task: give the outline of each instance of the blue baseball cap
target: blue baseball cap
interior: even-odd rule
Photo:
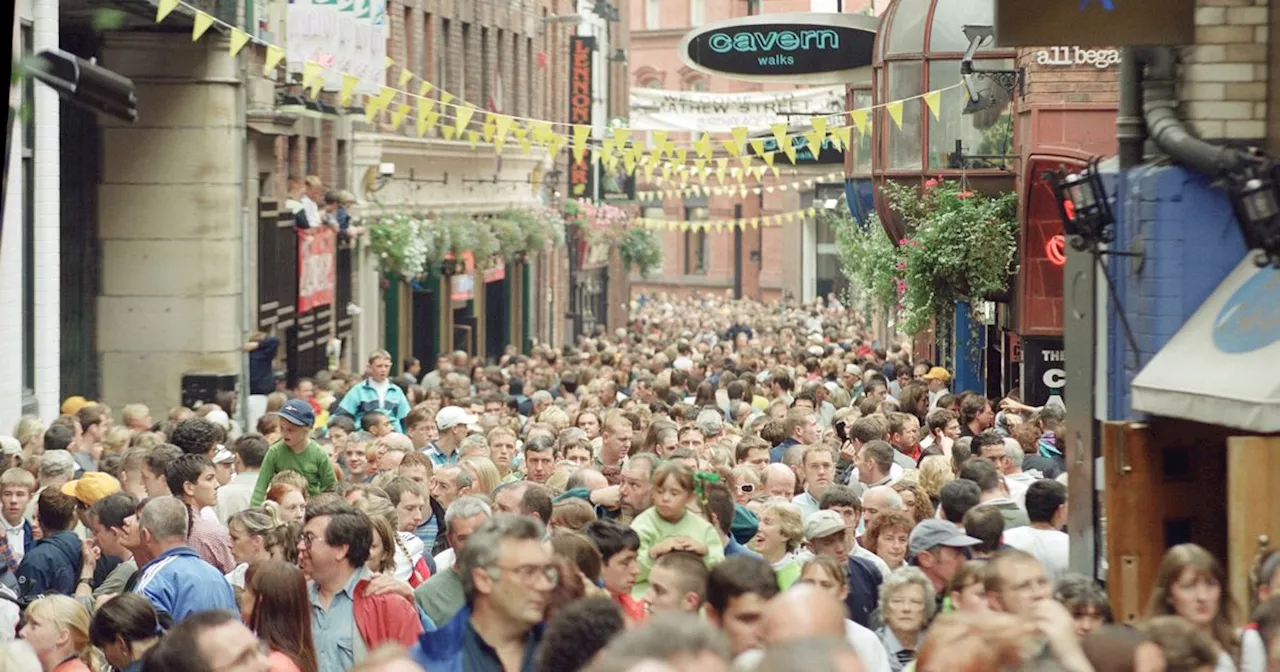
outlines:
[[[284,406],[275,415],[295,425],[305,427],[312,427],[315,423],[315,415],[310,405],[305,401],[298,399],[294,399],[286,402]]]

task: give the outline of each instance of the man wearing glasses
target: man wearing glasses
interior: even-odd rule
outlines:
[[[386,593],[370,595],[366,588],[373,574],[366,566],[373,537],[373,527],[367,516],[339,499],[321,497],[308,506],[304,528],[298,545],[300,566],[311,578],[308,587],[312,611],[312,624],[319,672],[345,672],[379,646],[388,642],[411,646],[423,629],[412,602],[396,594]]]
[[[430,670],[462,669],[464,660],[468,671],[499,672],[516,669],[530,669],[542,635],[544,612],[551,592],[560,580],[550,551],[542,542],[544,525],[532,518],[503,513],[491,519],[472,535],[459,554],[455,568],[461,577],[468,605],[437,630],[423,635],[411,652],[415,661]]]

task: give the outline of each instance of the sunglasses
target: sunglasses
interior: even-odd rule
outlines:
[[[750,494],[754,492],[757,487],[753,484],[749,483],[739,484],[738,488],[739,492],[745,494]]]

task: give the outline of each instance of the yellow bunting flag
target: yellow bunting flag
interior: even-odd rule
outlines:
[[[731,129],[731,133],[737,151],[733,154],[736,156],[745,150],[747,138],[748,130],[746,127],[733,127]]]
[[[514,121],[511,117],[499,114],[495,120],[496,132],[497,137],[501,138],[505,138],[510,132]]]
[[[448,105],[454,100],[454,96],[450,93],[445,91],[441,91],[439,99],[441,105],[443,106]]]
[[[460,134],[464,131],[470,122],[477,108],[466,105],[455,107],[455,117],[456,131]]]
[[[730,155],[734,157],[740,156],[741,152],[736,142],[731,139],[722,139],[721,144]]]
[[[413,78],[413,73],[407,69],[402,69],[398,79],[398,88],[404,89]]]
[[[573,127],[573,154],[575,162],[582,162],[585,156],[587,139],[591,131],[591,127],[583,125],[578,125]]]
[[[313,99],[317,98],[325,82],[324,76],[317,76],[312,82],[308,92],[309,96]]]
[[[788,141],[784,147],[784,152],[785,154],[793,165],[797,163],[797,153],[795,145]]]
[[[396,90],[390,87],[382,86],[379,95],[375,100],[379,110],[387,109],[397,92]]]
[[[422,100],[419,100],[419,111],[416,123],[416,133],[419,138],[423,137],[426,133],[433,125],[429,116],[421,111],[421,106]]]
[[[249,34],[238,29],[232,29],[229,41],[229,46],[230,54],[233,58],[238,55],[241,49],[249,42],[250,38]]]
[[[345,107],[350,105],[355,87],[359,81],[356,76],[348,74],[343,74],[343,77],[339,97],[341,105]]]
[[[811,120],[811,124],[813,131],[821,135],[825,136],[827,129],[827,119],[824,117],[813,117]]]
[[[659,148],[662,153],[667,153],[668,149],[668,132],[663,130],[656,130],[652,132],[652,138],[655,145]]]
[[[700,157],[707,158],[711,158],[713,154],[713,150],[710,133],[704,132],[700,138],[694,143],[694,148]]]
[[[482,126],[483,135],[485,142],[491,142],[496,131],[496,125],[494,121],[494,115],[491,113],[486,113],[486,120]]]
[[[424,97],[428,95],[433,89],[433,85],[429,82],[423,81],[419,87],[418,94]]]
[[[885,110],[898,128],[898,129],[902,129],[904,104],[903,101],[894,101],[885,105]]]
[[[778,178],[780,175],[780,169],[776,166],[770,165],[769,167],[775,178]]]
[[[386,56],[384,59],[384,70],[390,67],[395,63],[394,59],[390,56]]]
[[[265,76],[271,74],[278,66],[285,56],[285,52],[283,48],[273,45],[268,45],[266,51],[263,71]]]
[[[851,119],[858,131],[859,135],[866,135],[868,128],[868,111],[864,109],[850,111],[850,115]]]
[[[615,127],[611,129],[611,134],[614,142],[620,151],[623,150],[630,141],[631,130],[621,127]]]
[[[922,97],[935,119],[935,120],[940,119],[940,113],[941,91],[935,91],[926,92]]]
[[[303,87],[310,87],[312,83],[320,74],[324,67],[319,62],[313,61],[305,61],[303,68],[302,83]]]
[[[443,136],[446,140],[452,140],[456,135],[456,129],[451,125],[441,125],[441,132]]]
[[[196,11],[193,21],[192,42],[198,41],[213,24],[213,17],[206,13],[200,11]]]
[[[400,103],[396,110],[391,113],[391,122],[392,130],[398,130],[406,117],[410,109],[408,104]]]
[[[479,144],[480,138],[480,132],[472,130],[466,133],[467,138],[472,149],[475,150]]]
[[[156,22],[158,23],[162,21],[178,6],[179,2],[178,0],[159,0],[157,7]]]
[[[687,156],[687,149],[682,148],[678,148],[674,150],[673,155],[676,160],[678,164],[682,165],[686,162]]]
[[[757,156],[763,157],[765,154],[764,144],[765,140],[761,138],[755,138],[750,141],[750,147]]]
[[[768,152],[761,155],[765,163],[768,167],[772,168],[774,164],[775,152]]]
[[[848,149],[851,145],[851,137],[852,127],[845,126],[835,130],[833,133],[833,137],[837,138],[843,149]]]
[[[823,142],[825,135],[816,129],[805,134],[808,147],[815,160],[820,156]]]
[[[786,123],[776,123],[771,125],[771,131],[779,149],[782,149],[790,145],[787,135],[788,128]]]

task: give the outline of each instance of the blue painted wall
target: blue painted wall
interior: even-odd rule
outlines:
[[[1208,177],[1179,165],[1146,165],[1106,176],[1109,188],[1117,194],[1115,214],[1117,220],[1115,249],[1144,252],[1141,260],[1107,256],[1106,263],[1140,350],[1140,363],[1136,366],[1115,307],[1108,299],[1106,310],[1108,322],[1107,348],[1108,416],[1113,421],[1140,417],[1130,408],[1130,385],[1136,373],[1161,349],[1248,252],[1225,191],[1211,186]]]
[[[983,355],[985,351],[985,326],[980,324],[975,325],[970,312],[970,306],[967,301],[956,302],[954,317],[954,348],[952,352],[955,372],[951,390],[962,391],[967,390],[981,392],[986,389],[985,383]],[[971,331],[976,325],[976,334]]]

